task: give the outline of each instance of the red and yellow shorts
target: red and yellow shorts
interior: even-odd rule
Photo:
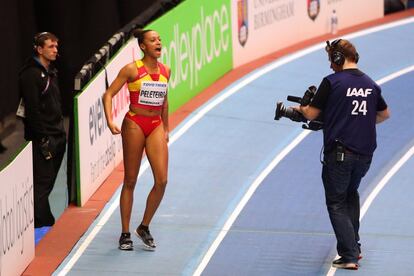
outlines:
[[[162,120],[160,115],[152,116],[145,116],[136,114],[130,111],[126,113],[125,117],[130,119],[136,123],[141,129],[143,132],[145,137],[149,136],[155,128],[156,128],[161,124]]]

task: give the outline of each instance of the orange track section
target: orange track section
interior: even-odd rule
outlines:
[[[105,181],[95,193],[83,207],[79,207],[72,205],[67,208],[59,218],[56,223],[37,245],[35,249],[35,257],[22,275],[51,275],[57,268],[88,229],[89,227],[98,216],[104,207],[111,198],[116,190],[123,181],[123,164],[121,163]],[[284,56],[295,52],[310,46],[334,38],[329,34],[325,35],[301,42],[273,53],[237,68],[229,72],[176,111],[170,115],[170,129],[172,130],[189,115],[196,109],[212,97],[220,92],[230,84],[257,68]],[[414,16],[414,9],[401,12],[395,13],[373,21],[365,23],[339,31],[335,37],[358,31],[367,28]]]

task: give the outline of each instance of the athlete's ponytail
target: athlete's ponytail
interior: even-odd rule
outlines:
[[[154,31],[149,29],[144,30],[144,29],[137,28],[132,31],[133,36],[136,38],[137,38],[138,42],[139,45],[144,42],[144,39],[145,33],[152,31]]]

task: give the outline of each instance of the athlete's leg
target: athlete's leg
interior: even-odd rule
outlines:
[[[122,126],[123,161],[124,163],[124,181],[121,192],[120,201],[120,206],[122,230],[123,234],[129,232],[129,225],[131,216],[133,201],[133,195],[142,158],[143,151],[145,144],[145,137],[140,127],[136,123],[125,117]]]
[[[151,166],[154,178],[154,185],[148,196],[142,224],[148,227],[163,197],[165,189],[167,183],[168,165],[168,148],[162,123],[147,137],[146,142],[145,149],[147,157]]]

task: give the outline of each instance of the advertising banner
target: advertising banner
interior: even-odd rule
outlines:
[[[382,17],[384,13],[384,4],[383,0],[290,0],[232,0],[232,9],[233,49],[233,65],[236,67],[263,56],[305,40],[329,33],[335,34],[338,30],[372,20]]]
[[[210,85],[216,80],[232,69],[232,52],[231,17],[230,0],[207,1],[199,0],[187,0],[165,15],[146,27],[155,30],[160,34],[163,43],[162,62],[170,66],[171,72],[169,98],[170,112],[174,112],[178,108]]]
[[[120,135],[112,135],[108,127],[104,112],[102,100],[102,95],[106,91],[105,80],[105,71],[101,71],[75,99],[75,136],[77,163],[78,205],[84,205],[91,196],[109,175],[122,159],[122,141]],[[109,83],[113,81],[122,67],[128,63],[133,61],[138,50],[136,44],[131,41],[123,48],[122,53],[117,55],[106,67],[106,71]],[[124,85],[116,96],[112,99],[112,107],[113,121],[120,127],[125,114],[129,108],[129,93],[126,85]]]
[[[32,145],[29,141],[12,162],[0,172],[0,275],[21,275],[22,273],[33,259],[35,250],[34,239],[34,210],[33,187]]]

